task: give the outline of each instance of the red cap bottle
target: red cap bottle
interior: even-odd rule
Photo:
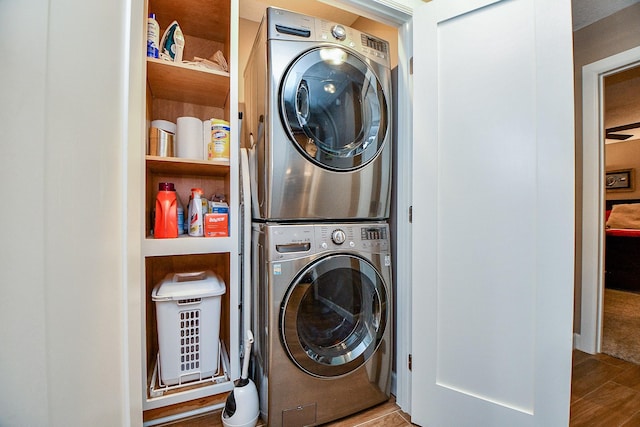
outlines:
[[[177,198],[174,185],[173,183],[160,182],[159,185],[159,189],[156,200],[155,214],[154,235],[155,238],[175,238],[178,236],[177,227]]]

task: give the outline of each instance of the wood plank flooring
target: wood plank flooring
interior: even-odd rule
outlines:
[[[573,365],[570,427],[640,427],[640,366],[604,354],[592,355],[575,350],[573,356]],[[365,411],[326,425],[330,427],[375,427],[379,426],[390,427],[398,427],[411,426],[410,417],[399,408],[393,396],[389,401]],[[222,427],[220,410],[214,412],[164,425],[174,427]],[[259,422],[257,427],[265,427],[265,423]]]
[[[354,427],[358,426],[367,427],[376,427],[380,426],[389,427],[400,427],[411,426],[409,415],[403,412],[395,402],[395,398],[393,396],[390,400],[372,408],[342,419],[324,425],[332,427]],[[179,427],[222,427],[221,416],[221,409],[210,413],[166,424],[162,424],[162,426]],[[257,427],[266,427],[265,423],[259,420]]]
[[[640,366],[632,363],[603,354],[592,355],[575,350],[573,356],[573,366],[570,427],[584,426],[593,427],[625,427],[640,426]]]

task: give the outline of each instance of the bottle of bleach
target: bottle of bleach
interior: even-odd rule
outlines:
[[[191,199],[189,203],[189,230],[188,235],[198,237],[204,235],[204,230],[203,209],[202,198],[203,190],[199,188],[192,188]]]

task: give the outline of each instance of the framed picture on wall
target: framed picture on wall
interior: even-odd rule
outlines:
[[[620,170],[606,171],[605,183],[605,187],[607,191],[634,191],[634,169],[622,169]]]

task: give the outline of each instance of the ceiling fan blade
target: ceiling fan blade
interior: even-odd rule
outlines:
[[[626,140],[634,136],[635,132],[631,134],[624,134],[616,133],[622,131],[640,128],[640,122],[636,122],[634,123],[630,123],[625,125],[613,127],[605,129],[605,137],[606,139],[622,141]]]
[[[626,130],[638,128],[640,128],[640,122],[636,122],[634,123],[630,123],[625,125],[613,127],[606,129],[606,133],[616,132]]]
[[[632,137],[634,135],[621,134],[607,133],[605,136],[606,139],[621,140],[625,140]]]

